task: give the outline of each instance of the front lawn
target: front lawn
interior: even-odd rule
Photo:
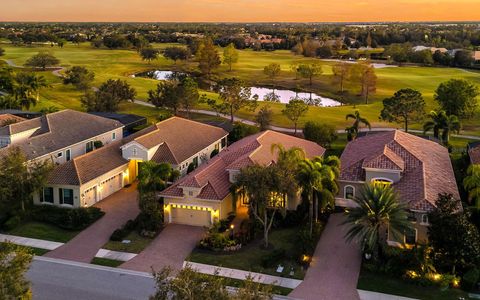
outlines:
[[[29,249],[32,253],[33,254],[37,256],[42,256],[50,251],[50,250],[38,248],[26,246],[18,245],[17,246],[22,248]],[[6,244],[4,243],[0,243],[1,244]]]
[[[218,276],[223,278],[226,286],[235,287],[239,287],[243,286],[244,281],[242,280]],[[277,286],[272,286],[272,292],[273,294],[286,296],[293,291],[293,289]],[[204,274],[202,275],[209,276],[216,276],[214,275],[210,275]],[[262,287],[265,284],[261,284]]]
[[[114,260],[112,259],[102,258],[98,258],[96,257],[92,259],[91,264],[99,265],[103,266],[112,267],[116,268],[117,267],[124,263],[123,261]]]
[[[152,240],[151,238],[143,237],[141,236],[134,230],[125,237],[125,240],[130,240],[131,243],[125,244],[120,241],[109,241],[101,248],[114,251],[134,253],[140,253],[149,245]]]
[[[57,226],[41,222],[33,221],[26,221],[13,229],[5,232],[7,234],[25,237],[38,239],[65,243],[67,242],[77,235],[81,231],[71,231],[59,228]]]
[[[387,276],[383,274],[378,274],[370,272],[371,271],[362,270],[359,278],[357,287],[358,289],[395,295],[419,299],[451,300],[460,299],[461,296],[465,299],[469,299],[468,294],[460,289],[449,289],[443,292],[439,287],[431,286],[425,287],[411,284],[400,279]]]
[[[267,274],[276,276],[296,278],[297,279],[303,279],[305,272],[302,267],[295,259],[298,252],[297,234],[300,229],[298,226],[293,228],[282,228],[273,230],[269,236],[269,240],[272,246],[268,249],[262,249],[262,240],[257,240],[243,247],[239,251],[227,254],[198,249],[194,250],[187,259],[189,261],[206,264]],[[271,253],[276,249],[284,249],[286,253],[286,257],[279,262],[284,268],[283,272],[279,273],[276,272],[277,266],[266,268],[262,267],[262,257]],[[293,267],[294,275],[292,276],[288,275]]]

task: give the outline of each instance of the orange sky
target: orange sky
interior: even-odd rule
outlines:
[[[350,22],[375,21],[480,21],[480,0],[326,0],[0,0],[0,21],[114,21],[123,22],[132,21],[155,22],[262,22],[325,22],[346,21]]]

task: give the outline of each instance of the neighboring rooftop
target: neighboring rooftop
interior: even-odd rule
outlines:
[[[272,144],[281,144],[287,149],[294,147],[302,148],[305,152],[307,157],[321,156],[325,153],[325,149],[313,142],[291,136],[273,131],[268,130],[247,137],[233,144],[222,151],[215,157],[185,177],[181,179],[159,194],[164,197],[183,197],[182,187],[192,187],[201,188],[201,193],[195,198],[222,201],[230,192],[229,170],[239,170],[244,167],[257,163],[259,164],[268,165],[276,161],[277,155],[271,151]]]
[[[452,194],[456,199],[460,199],[456,182],[448,151],[446,148],[434,142],[400,131],[385,132],[364,136],[349,143],[341,156],[341,171],[340,180],[359,182],[366,181],[365,168],[369,168],[401,171],[401,180],[392,185],[399,193],[402,200],[407,201],[411,209],[429,211],[435,207],[435,203],[440,193]]]
[[[3,127],[7,125],[8,124],[21,122],[26,120],[25,118],[19,117],[15,115],[7,113],[3,114],[0,114],[0,127]]]
[[[147,118],[145,117],[133,114],[122,114],[110,112],[90,112],[90,114],[110,119],[119,121],[121,123],[125,126],[125,129],[130,130],[134,128],[135,127],[145,125],[147,124]]]
[[[35,119],[27,120],[6,126],[0,128],[0,135],[7,136],[27,131],[33,131],[31,136],[27,139],[0,149],[0,156],[8,151],[10,147],[14,146],[18,147],[22,150],[29,160],[34,159],[69,146],[92,138],[112,130],[123,127],[120,122],[68,109],[57,112],[48,114]]]

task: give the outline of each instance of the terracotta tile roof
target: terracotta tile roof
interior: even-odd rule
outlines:
[[[469,148],[468,153],[472,164],[480,164],[480,143],[479,143],[474,146]]]
[[[132,139],[148,149],[155,147],[164,143],[168,147],[160,147],[164,150],[169,151],[175,155],[166,154],[157,154],[160,156],[164,155],[169,156],[169,159],[173,159],[172,164],[179,164],[207,147],[216,141],[225,137],[229,134],[223,129],[218,127],[205,124],[178,117],[173,117],[164,121],[157,123],[151,131],[145,134]]]
[[[14,145],[22,150],[29,160],[34,159],[67,147],[124,126],[120,122],[100,117],[85,113],[67,109],[29,120],[13,124],[0,128],[0,135],[7,134],[9,135],[33,129],[37,129],[31,137]],[[7,152],[10,146],[0,149],[0,156]]]
[[[16,123],[21,122],[26,120],[27,119],[10,114],[1,114],[0,117],[0,127],[4,127],[6,123],[12,122]]]
[[[238,170],[242,168],[255,163],[264,164],[268,164],[275,161],[277,155],[271,152],[271,145],[276,143],[281,144],[286,148],[297,147],[304,149],[307,157],[321,156],[325,153],[325,149],[315,143],[288,135],[268,130],[257,134],[249,136],[231,145],[209,161],[203,164],[196,170],[176,182],[171,186],[160,193],[161,197],[183,197],[182,187],[190,187],[201,188],[201,192],[196,198],[200,199],[215,200],[222,201],[230,192],[229,170]]]
[[[177,160],[167,144],[163,142],[158,148],[151,160],[158,163],[166,162],[170,164],[174,165],[178,163]]]
[[[456,199],[460,199],[455,177],[448,152],[446,148],[434,142],[400,131],[391,131],[372,134],[356,139],[348,144],[341,157],[341,171],[340,180],[347,181],[366,181],[365,167],[394,170],[401,171],[401,180],[393,184],[394,188],[399,192],[401,199],[408,202],[411,209],[425,210],[429,211],[434,207],[439,193],[452,193]]]

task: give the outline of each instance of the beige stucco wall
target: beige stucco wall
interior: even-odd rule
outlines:
[[[142,161],[146,161],[149,160],[148,150],[147,149],[136,142],[132,142],[127,144],[122,147],[122,156],[126,159],[133,159]],[[136,154],[134,154],[134,151],[136,151]]]
[[[213,150],[217,149],[220,151],[224,150],[227,147],[222,147],[222,146],[221,142],[223,138],[222,138],[209,145],[209,146],[194,154],[190,157],[177,165],[177,166],[174,167],[180,171],[182,176],[187,175],[188,165],[193,162],[196,157],[198,157],[198,166],[208,161]]]
[[[390,172],[378,170],[368,169],[366,169],[366,182],[370,182],[373,180],[371,179],[380,178],[388,179],[394,182],[398,182],[400,180],[401,176],[400,177],[400,172]]]
[[[72,208],[73,207],[79,207],[80,205],[80,190],[78,186],[62,185],[50,185],[48,186],[53,188],[54,203],[53,204],[40,202],[40,194],[38,193],[34,193],[33,198],[34,204],[39,205],[53,205]],[[60,188],[71,189],[73,190],[74,201],[74,205],[73,206],[64,204],[60,204],[59,194],[59,190]]]

